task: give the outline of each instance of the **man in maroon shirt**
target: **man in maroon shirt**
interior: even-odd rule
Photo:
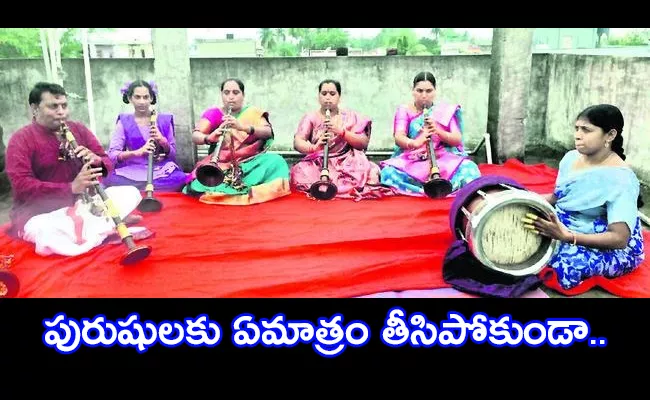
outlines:
[[[81,196],[98,178],[106,176],[114,167],[95,135],[81,123],[67,120],[69,111],[66,92],[60,85],[48,83],[37,83],[29,94],[29,102],[33,115],[33,122],[21,128],[11,136],[6,149],[6,171],[12,187],[13,205],[10,215],[11,225],[8,234],[36,244],[36,252],[43,255],[52,254],[76,255],[83,253],[100,244],[115,230],[109,217],[90,214],[88,205],[83,203]],[[107,192],[124,218],[136,207],[142,196],[135,187],[123,186]],[[64,122],[77,140],[78,146],[75,150],[77,157],[85,162],[81,163],[75,159],[59,160],[61,142],[58,133]]]

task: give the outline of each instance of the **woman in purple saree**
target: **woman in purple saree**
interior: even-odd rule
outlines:
[[[434,75],[429,72],[420,72],[413,80],[414,103],[400,106],[395,114],[394,125],[395,150],[391,158],[381,162],[381,182],[401,194],[419,197],[425,197],[423,186],[429,178],[430,170],[430,162],[427,151],[427,144],[429,137],[433,138],[435,156],[442,178],[451,182],[453,193],[481,175],[477,165],[469,158],[464,149],[462,137],[463,130],[462,115],[460,106],[440,102],[435,105],[436,83]],[[429,114],[424,115],[424,104],[434,105]],[[426,122],[434,128],[424,127]]]
[[[157,114],[157,124],[156,128],[151,128],[150,123],[151,112],[150,106],[156,104],[157,94],[154,82],[149,83],[142,80],[137,80],[131,83],[127,83],[122,89],[124,103],[133,105],[135,113],[123,113],[118,116],[115,129],[109,146],[108,155],[115,166],[114,171],[102,181],[104,186],[134,186],[141,190],[145,190],[147,179],[148,155],[155,147],[154,143],[148,141],[151,136],[160,148],[153,165],[153,183],[155,191],[168,192],[179,192],[186,183],[187,175],[175,162],[176,150],[173,115],[162,113]]]

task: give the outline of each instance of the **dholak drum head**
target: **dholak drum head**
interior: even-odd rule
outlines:
[[[457,239],[462,239],[459,230],[463,232],[462,222],[463,214],[461,211],[462,208],[467,206],[478,194],[476,193],[480,190],[486,191],[492,188],[500,188],[504,184],[520,189],[526,189],[520,184],[511,178],[495,175],[487,175],[478,178],[457,190],[456,195],[450,209],[450,218],[449,222],[451,230]]]
[[[491,192],[476,210],[472,211],[470,221],[465,228],[464,234],[473,253],[479,261],[489,268],[514,276],[524,276],[538,273],[547,265],[554,252],[558,241],[537,234],[525,228],[521,220],[528,212],[545,217],[555,212],[552,207],[542,196],[535,193],[518,189],[511,189],[495,193]]]

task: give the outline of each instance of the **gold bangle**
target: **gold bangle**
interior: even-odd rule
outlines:
[[[573,246],[576,246],[577,242],[577,237],[574,232],[573,234],[572,232],[573,242]]]

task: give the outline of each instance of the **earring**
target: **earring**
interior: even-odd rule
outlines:
[[[606,148],[610,146],[610,142],[606,142],[605,145]]]

